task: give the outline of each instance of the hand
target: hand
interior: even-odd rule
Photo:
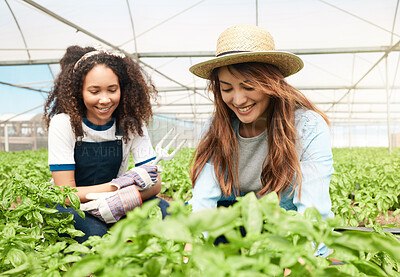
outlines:
[[[119,189],[121,189],[131,185],[136,185],[140,191],[148,189],[157,183],[158,173],[161,172],[161,167],[156,165],[150,165],[147,164],[135,167],[125,173],[119,177],[114,179],[109,183],[114,186],[115,186]]]
[[[87,199],[93,199],[95,200],[81,204],[81,210],[86,211],[97,217],[101,220],[107,223],[114,223],[118,221],[130,211],[137,207],[142,205],[142,201],[140,193],[136,186],[129,186],[115,192],[97,193],[88,193],[86,196]]]

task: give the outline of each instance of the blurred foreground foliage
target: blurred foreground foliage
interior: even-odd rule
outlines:
[[[150,202],[130,212],[127,217],[114,225],[104,238],[93,237],[83,244],[79,244],[69,237],[59,237],[58,233],[66,233],[73,237],[82,235],[72,227],[72,216],[56,213],[55,204],[63,204],[68,197],[76,209],[80,210],[72,189],[67,188],[62,190],[49,184],[50,175],[47,165],[47,150],[12,153],[0,152],[0,196],[0,276],[203,276],[283,276],[284,268],[293,276],[400,276],[400,243],[396,237],[375,225],[375,232],[348,231],[343,233],[334,232],[333,228],[349,221],[338,209],[340,197],[335,194],[335,186],[341,185],[354,190],[355,184],[362,186],[358,173],[376,172],[376,176],[381,176],[380,183],[392,188],[391,180],[396,182],[395,158],[387,157],[388,161],[375,166],[383,169],[358,165],[363,159],[359,157],[347,156],[350,151],[334,150],[336,172],[331,186],[332,198],[336,215],[335,219],[324,221],[316,210],[311,208],[301,215],[293,211],[286,211],[279,207],[277,195],[271,194],[258,200],[254,194],[248,194],[232,207],[207,210],[192,214],[189,206],[184,204],[191,190],[188,165],[194,149],[183,149],[175,159],[163,162],[164,193],[169,192],[174,199],[169,210],[171,214],[165,220],[161,220],[156,201]],[[335,252],[328,257],[342,261],[344,265],[330,266],[331,260],[315,256],[313,244],[323,242]],[[354,194],[340,191],[342,199],[351,199],[350,205],[355,207],[358,203]],[[224,235],[230,243],[214,245],[215,238]],[[345,171],[349,172],[349,178],[357,177],[358,183],[341,178]],[[192,251],[184,251],[186,243],[192,244]],[[373,177],[368,183],[376,185],[377,177]],[[395,201],[389,208],[399,209]],[[352,164],[348,171],[344,163]],[[382,175],[382,170],[392,177]],[[370,155],[379,155],[377,150]],[[240,232],[245,229],[245,236]]]

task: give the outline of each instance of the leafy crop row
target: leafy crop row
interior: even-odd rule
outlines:
[[[285,269],[292,276],[400,276],[400,242],[392,234],[383,232],[381,227],[374,226],[376,232],[361,232],[353,231],[341,233],[332,231],[333,227],[361,219],[361,212],[368,209],[365,195],[354,190],[357,186],[368,191],[368,184],[386,183],[386,189],[396,196],[397,172],[396,156],[383,153],[384,149],[366,150],[361,149],[347,150],[335,149],[335,172],[331,186],[333,208],[336,214],[336,220],[322,221],[320,215],[313,209],[308,209],[304,216],[292,211],[288,212],[280,208],[276,195],[272,194],[257,201],[254,194],[248,194],[232,207],[192,214],[189,206],[183,204],[190,193],[191,187],[188,170],[193,149],[183,149],[174,160],[163,162],[163,193],[175,198],[169,211],[171,215],[162,221],[156,203],[151,202],[129,213],[126,219],[120,221],[111,228],[110,234],[102,238],[93,237],[84,244],[79,244],[69,237],[60,237],[58,233],[66,233],[73,237],[81,233],[73,228],[71,216],[57,213],[53,205],[63,204],[68,197],[77,210],[79,205],[72,190],[67,188],[62,191],[48,182],[50,175],[47,165],[47,151],[8,153],[0,152],[0,276],[212,276],[282,276]],[[330,266],[330,260],[314,256],[313,243],[323,242],[335,252],[330,257],[343,261],[343,266]],[[377,200],[386,198],[377,190],[372,202],[375,208],[382,207],[379,211],[398,210],[398,200],[384,205]],[[223,234],[231,243],[214,246],[214,239]],[[189,252],[184,250],[185,243],[191,243],[194,249]],[[369,213],[368,222],[374,222],[376,214]],[[382,159],[374,165],[374,158],[367,158],[368,154]],[[345,213],[345,207],[350,207],[356,211]],[[370,166],[362,165],[364,159],[370,161]],[[247,231],[245,237],[241,233],[242,227]],[[207,239],[202,235],[205,231],[209,233]],[[358,206],[362,211],[356,214]],[[190,260],[184,263],[185,257]]]
[[[381,214],[386,217],[400,215],[399,205],[400,201],[400,149],[396,147],[390,155],[386,148],[354,148],[352,149],[344,148],[342,149],[333,149],[334,159],[334,166],[335,172],[332,177],[330,189],[332,204],[332,209],[335,215],[339,220],[341,226],[370,226],[378,224],[377,219]],[[186,148],[181,150],[173,160],[161,162],[165,171],[162,174],[163,186],[162,193],[167,196],[182,199],[187,199],[190,195],[192,186],[189,176],[189,168],[194,149],[190,148]],[[399,227],[397,226],[386,226],[389,227]]]
[[[149,203],[140,209],[136,209],[124,220],[116,224],[111,231],[111,235],[93,247],[90,254],[86,255],[72,267],[66,276],[85,276],[93,272],[96,276],[179,276],[281,276],[285,268],[292,272],[294,276],[386,276],[386,272],[392,276],[400,275],[392,268],[400,259],[398,248],[400,244],[395,238],[383,234],[351,232],[343,234],[332,232],[332,222],[323,222],[315,209],[309,209],[304,217],[294,212],[287,212],[280,208],[277,196],[272,194],[257,201],[255,194],[248,194],[232,207],[190,214],[189,208],[180,201],[175,201],[170,209],[171,215],[164,220],[149,216],[156,203]],[[332,257],[339,258],[347,264],[340,267],[331,267],[329,260],[315,257],[312,242],[323,242],[336,250]],[[385,253],[388,262],[377,264],[368,253]],[[224,235],[231,243],[214,246],[213,242],[219,235]],[[188,242],[193,245],[193,251],[184,252],[184,245]],[[248,232],[244,238],[241,234],[240,225]],[[206,239],[201,233],[205,231],[209,232]],[[188,263],[183,262],[185,257],[189,259]]]
[[[391,210],[391,216],[395,216],[400,213],[399,205],[400,201],[400,149],[396,148],[391,155],[385,148],[354,148],[352,149],[334,149],[334,161],[335,173],[332,178],[330,189],[333,207],[333,211],[336,217],[341,219],[342,226],[367,226],[377,224],[377,216],[384,215],[387,219]]]
[[[69,188],[61,189],[52,185],[48,182],[50,175],[46,164],[47,156],[47,151],[42,150],[37,152],[1,153],[2,161],[0,165],[1,178],[0,183],[0,268],[1,276],[23,276],[27,275],[38,276],[59,276],[60,272],[67,271],[71,263],[79,259],[79,253],[73,254],[81,246],[69,237],[60,237],[61,232],[72,237],[82,235],[81,231],[75,230],[72,221],[72,215],[57,213],[56,204],[64,205],[66,198],[70,199],[73,206],[79,210],[79,200],[75,193]],[[65,253],[72,253],[66,256]]]

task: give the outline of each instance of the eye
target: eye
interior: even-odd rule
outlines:
[[[90,90],[89,92],[92,94],[97,94],[99,92],[96,90]]]
[[[224,92],[229,92],[233,89],[231,88],[225,89],[221,88],[221,91]]]
[[[115,85],[108,87],[108,91],[112,93],[114,93],[118,91],[119,87]]]
[[[250,91],[254,90],[254,88],[252,87],[244,87],[245,90]]]

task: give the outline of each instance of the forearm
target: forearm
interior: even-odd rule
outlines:
[[[118,188],[114,186],[112,186],[108,183],[101,184],[89,186],[83,186],[77,187],[76,184],[75,180],[74,171],[53,171],[52,174],[55,186],[68,186],[72,188],[76,188],[77,190],[77,194],[79,198],[82,203],[85,202],[89,201],[89,200],[85,198],[88,193],[95,193],[110,192],[114,191]]]
[[[86,196],[89,193],[99,193],[116,191],[118,189],[114,186],[110,185],[110,183],[106,183],[97,185],[90,186],[86,186],[78,187],[74,185],[57,185],[60,186],[69,186],[72,188],[78,189],[76,193],[79,198],[81,203],[84,203],[90,201],[90,199],[87,199]],[[67,198],[66,202],[68,205],[69,201]]]
[[[92,186],[74,187],[79,191],[75,194],[77,194],[82,204],[86,202],[91,200],[86,198],[87,193],[99,193],[116,191],[117,187],[108,183],[103,183],[105,184],[94,185]],[[161,180],[159,180],[156,185],[147,190],[141,191],[140,192],[142,200],[146,200],[158,194],[161,190]]]
[[[141,193],[142,200],[146,200],[152,197],[157,195],[161,190],[161,179],[159,174],[158,173],[157,183],[153,186],[147,190],[140,191],[140,195]]]
[[[91,199],[87,199],[86,196],[89,193],[103,193],[115,191],[118,189],[118,185],[109,183],[109,182],[101,184],[89,186],[81,186],[77,187],[75,180],[74,171],[54,171],[52,173],[55,185],[60,186],[69,186],[77,189],[77,194],[82,204],[83,203],[87,202]],[[146,190],[140,191],[140,193],[142,200],[146,200],[158,194],[161,190],[161,179],[159,174],[157,174],[157,183],[153,186]],[[132,181],[131,185],[133,185],[134,182]]]
[[[89,193],[99,193],[116,191],[117,189],[118,188],[109,184],[111,183],[106,183],[102,184],[89,186],[75,187],[78,191],[76,194],[77,194],[82,204],[83,203],[89,201],[91,201],[85,197]]]
[[[82,187],[76,187],[78,191],[77,194],[79,196],[80,200],[82,203],[86,202],[91,200],[86,199],[86,195],[89,193],[94,193],[111,192],[117,190],[117,188],[115,185],[111,185],[111,183],[104,183],[104,184]],[[161,179],[159,174],[158,173],[157,183],[153,186],[147,190],[140,191],[140,194],[143,201],[157,195],[161,190]]]

